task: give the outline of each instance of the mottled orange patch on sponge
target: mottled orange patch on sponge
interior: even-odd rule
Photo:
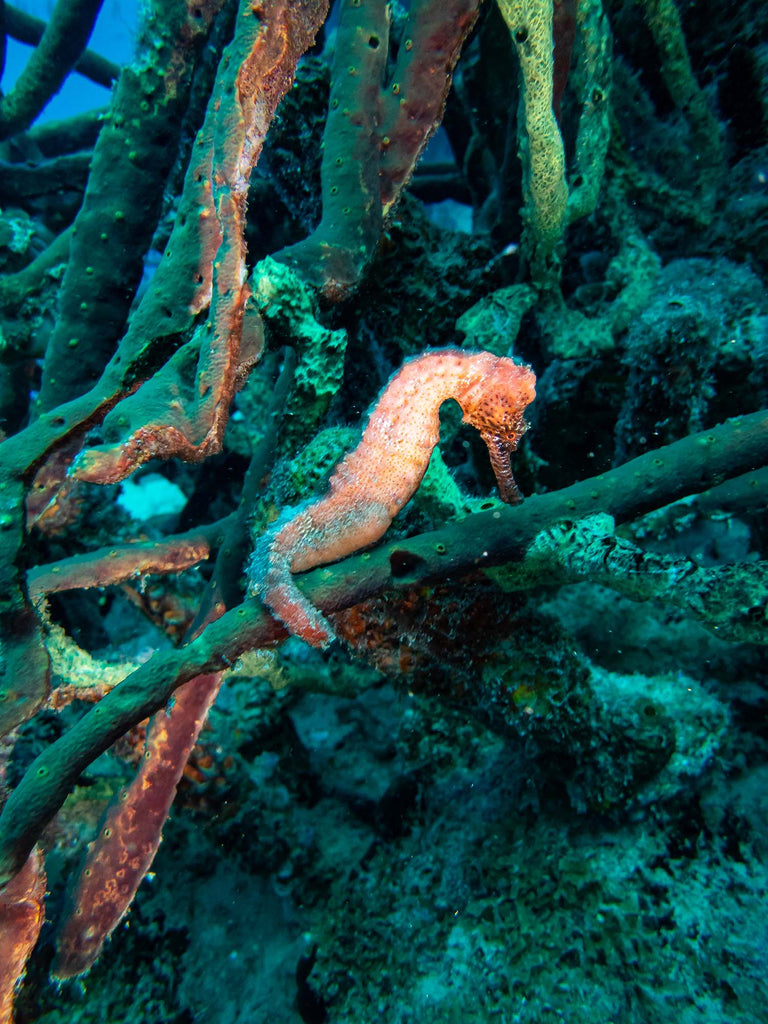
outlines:
[[[510,504],[521,500],[508,459],[526,428],[523,412],[535,397],[535,376],[529,367],[487,352],[474,353],[452,348],[432,351],[407,362],[391,379],[371,413],[358,447],[341,461],[331,477],[327,494],[303,508],[287,510],[259,541],[250,566],[252,587],[290,630],[314,646],[325,647],[334,635],[325,617],[301,595],[291,575],[341,558],[377,541],[418,488],[439,438],[439,408],[445,400],[455,399],[462,409],[463,421],[476,427],[487,445],[502,499]]]

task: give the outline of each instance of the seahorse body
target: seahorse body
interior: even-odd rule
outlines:
[[[291,574],[340,559],[378,540],[418,488],[439,438],[439,408],[446,399],[455,399],[462,409],[463,421],[476,427],[487,444],[502,500],[512,504],[522,500],[511,472],[509,457],[527,427],[522,412],[535,396],[535,377],[531,368],[502,357],[451,348],[432,350],[405,363],[389,382],[370,415],[359,445],[339,463],[330,479],[328,493],[301,509],[288,509],[258,541],[249,569],[253,588],[290,630],[314,646],[325,647],[334,636],[329,621],[298,591]]]

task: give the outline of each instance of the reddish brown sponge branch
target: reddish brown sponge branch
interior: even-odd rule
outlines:
[[[89,968],[98,955],[106,938],[124,916],[159,846],[163,825],[193,746],[200,733],[224,676],[219,672],[200,674],[179,688],[172,701],[155,715],[148,728],[145,752],[137,775],[109,806],[103,824],[69,893],[72,910],[58,938],[55,974],[68,978]],[[244,483],[238,510],[221,521],[158,544],[161,571],[168,571],[161,558],[187,558],[196,545],[219,548],[211,579],[188,634],[194,637],[224,612],[229,602],[238,603],[241,591],[235,582],[248,549],[248,522],[268,456],[274,445],[277,424],[274,419],[253,456]],[[108,552],[109,568],[130,569],[132,550],[136,544]],[[280,407],[292,375],[284,370],[277,383],[273,397],[273,410]],[[88,585],[88,576],[62,564],[71,582]],[[51,582],[54,566],[43,578]],[[94,565],[103,565],[103,555]]]
[[[463,44],[477,16],[478,0],[415,0],[404,23],[402,44],[390,72],[386,69],[390,41],[388,5],[382,0],[343,0],[332,72],[332,87],[323,141],[322,182],[322,220],[309,237],[276,253],[274,258],[287,264],[332,301],[338,301],[357,284],[379,241],[383,219],[391,210],[411,176],[423,149],[440,124],[453,70]]]
[[[477,0],[421,0],[413,3],[403,29],[403,38],[384,98],[384,116],[382,125],[381,198],[384,214],[388,214],[411,177],[418,159],[441,122],[454,68],[464,43],[476,20],[479,6]]]
[[[57,562],[34,567],[27,572],[27,585],[30,598],[35,601],[49,594],[68,590],[107,586],[120,581],[148,574],[162,574],[179,572],[209,558],[212,548],[219,543],[227,528],[231,517],[158,541],[144,541],[107,547],[62,559]]]
[[[250,291],[246,281],[244,232],[248,181],[276,107],[291,84],[298,59],[311,43],[327,12],[327,0],[267,0],[254,9],[248,0],[242,0],[233,41],[223,55],[212,98],[185,184],[185,195],[169,245],[168,257],[193,234],[192,252],[199,254],[195,290],[189,296],[189,312],[196,314],[210,305],[207,317],[199,324],[191,341],[176,353],[159,374],[113,410],[103,424],[107,444],[84,452],[73,469],[77,477],[94,482],[117,482],[150,458],[177,456],[189,461],[200,461],[219,450],[233,395],[262,351],[263,335],[259,313],[248,302]],[[170,258],[167,270],[154,290],[160,299],[173,269]]]
[[[254,160],[275,107],[290,84],[297,60],[313,39],[327,12],[327,0],[266,0],[255,12],[249,1],[241,0],[236,37],[224,57],[206,123],[193,153],[169,247],[116,352],[96,385],[84,394],[41,414],[29,427],[0,444],[0,626],[12,640],[0,675],[5,699],[0,704],[0,723],[9,729],[33,712],[48,690],[48,663],[44,643],[25,592],[23,515],[28,479],[51,452],[96,424],[117,405],[105,428],[105,446],[84,455],[82,475],[95,483],[122,479],[151,457],[179,455],[199,461],[219,447],[232,396],[259,355],[263,339],[260,317],[246,302],[243,229],[245,173]],[[230,191],[221,175],[213,184],[213,173],[221,163],[233,177]],[[195,322],[210,304],[212,314],[198,325],[197,335],[185,344]],[[117,232],[125,214],[119,207],[109,214]],[[140,395],[132,393],[146,380]]]
[[[174,798],[179,780],[221,683],[221,672],[198,676],[179,689],[170,707],[155,716],[148,732],[144,754],[137,776],[111,805],[100,827],[100,834],[92,845],[70,895],[72,907],[57,940],[57,954],[52,970],[53,976],[62,979],[73,977],[89,969],[97,958],[105,941],[125,914],[158,849],[162,828]]]
[[[33,849],[21,870],[5,889],[0,892],[0,1024],[13,1024],[13,999],[16,986],[24,971],[26,963],[36,943],[45,917],[44,902],[46,879],[42,855],[38,849]]]
[[[291,575],[336,560],[377,541],[418,488],[439,438],[439,410],[444,401],[455,398],[462,410],[464,421],[476,427],[487,444],[503,501],[515,503],[521,499],[510,470],[509,457],[526,428],[523,412],[535,397],[535,377],[530,368],[487,352],[473,353],[455,349],[431,351],[406,363],[390,381],[370,415],[359,445],[338,465],[331,478],[327,495],[300,510],[287,509],[272,529],[258,541],[250,568],[251,588],[262,595],[266,604],[292,631],[314,646],[327,646],[333,635],[329,622],[302,596]]]

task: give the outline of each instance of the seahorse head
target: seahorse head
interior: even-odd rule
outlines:
[[[535,399],[535,375],[529,366],[516,363],[510,358],[500,357],[484,352],[473,357],[472,371],[467,387],[457,399],[462,409],[464,421],[478,430],[486,444],[502,500],[513,505],[523,499],[512,475],[509,457],[527,428],[523,410]]]
[[[535,398],[535,375],[529,366],[516,363],[513,359],[495,356],[486,351],[473,357],[473,372],[467,389],[457,398],[462,409],[464,421],[476,428],[484,438],[491,437],[513,450],[526,428],[523,411]]]

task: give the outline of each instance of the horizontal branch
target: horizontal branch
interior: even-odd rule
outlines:
[[[66,154],[42,161],[36,164],[0,162],[0,187],[6,202],[16,202],[58,194],[64,189],[75,191],[84,191],[87,182],[92,156],[89,151]]]
[[[400,540],[301,576],[301,590],[326,613],[356,604],[386,590],[408,589],[419,583],[460,576],[478,568],[498,566],[521,558],[535,537],[555,523],[605,512],[619,524],[768,464],[768,410],[744,416],[644,455],[622,466],[559,491],[529,498],[521,506],[496,508],[411,539]],[[165,705],[176,688],[199,674],[221,671],[247,651],[285,638],[285,627],[273,620],[257,600],[249,600],[223,615],[194,640],[178,650],[160,652],[114,688],[72,728],[34,761],[0,814],[0,885],[8,881],[22,866],[45,825],[59,809],[84,769],[126,731]]]
[[[212,523],[156,541],[142,541],[105,547],[64,558],[56,562],[33,567],[27,572],[27,585],[30,598],[35,602],[48,594],[74,589],[84,589],[109,586],[128,579],[149,574],[165,574],[182,571],[210,557],[212,549],[218,547],[229,525],[235,519],[233,515]]]

